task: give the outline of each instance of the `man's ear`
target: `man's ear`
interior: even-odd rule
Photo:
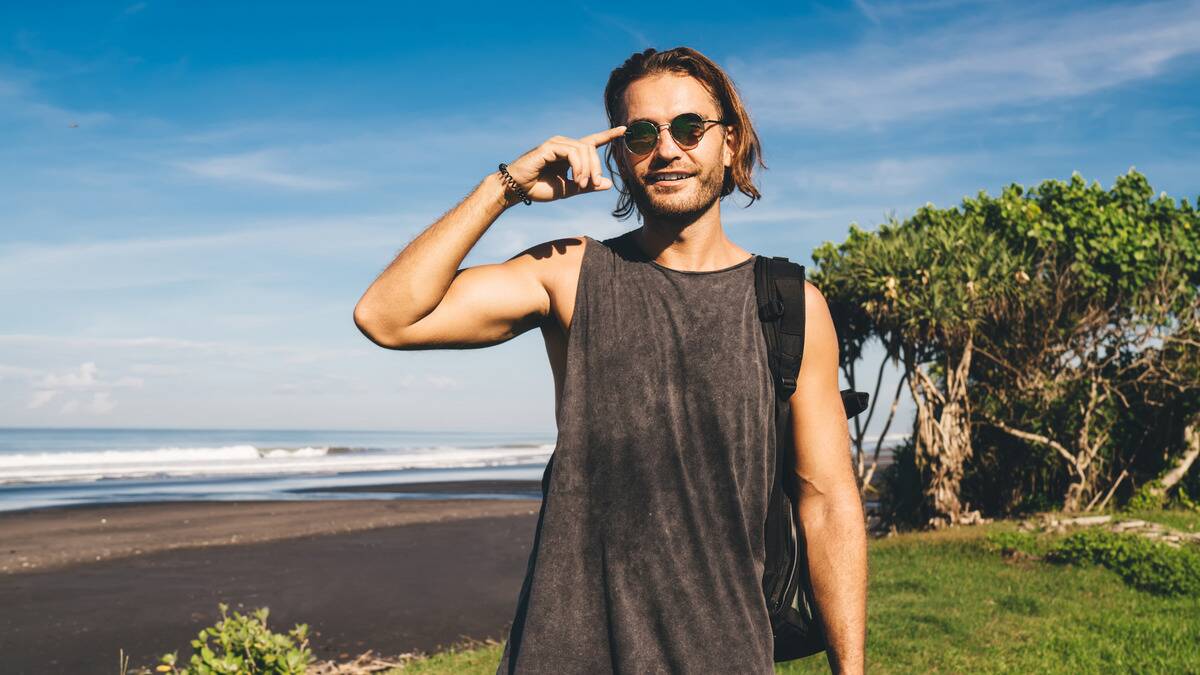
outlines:
[[[737,143],[736,127],[726,126],[725,141],[723,148],[723,163],[725,167],[732,167],[736,155]]]

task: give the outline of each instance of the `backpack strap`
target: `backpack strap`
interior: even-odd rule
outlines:
[[[803,354],[805,330],[805,267],[780,256],[765,257],[760,255],[756,260],[756,288],[759,317],[763,324],[768,347],[768,360],[774,380],[776,396],[783,401],[788,401],[794,392]]]

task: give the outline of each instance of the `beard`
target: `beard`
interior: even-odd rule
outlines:
[[[648,185],[636,180],[625,182],[635,205],[642,217],[657,221],[682,222],[694,220],[710,209],[713,203],[719,199],[724,182],[725,166],[719,166],[712,170],[699,173],[685,181],[685,185],[677,188],[659,189],[652,184]]]

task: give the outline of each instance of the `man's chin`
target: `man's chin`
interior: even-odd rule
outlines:
[[[634,200],[635,205],[643,216],[664,220],[683,220],[695,218],[707,211],[711,204],[700,204],[691,199],[676,199],[671,194],[657,197],[646,195],[639,199]]]

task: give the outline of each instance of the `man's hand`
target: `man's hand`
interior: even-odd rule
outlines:
[[[827,657],[835,673],[863,673],[865,658],[867,568],[865,519],[850,456],[847,420],[838,385],[839,346],[826,301],[815,285],[805,282],[806,323],[804,352],[796,389],[790,401],[796,459],[795,473],[798,483],[797,526],[805,544],[816,609],[828,642]]]
[[[627,127],[622,125],[582,137],[578,140],[555,135],[508,165],[507,171],[533,201],[546,202],[568,197],[583,193],[609,189],[614,183],[602,174],[602,166],[597,149],[622,135]],[[571,169],[572,179],[567,178],[567,168]]]

